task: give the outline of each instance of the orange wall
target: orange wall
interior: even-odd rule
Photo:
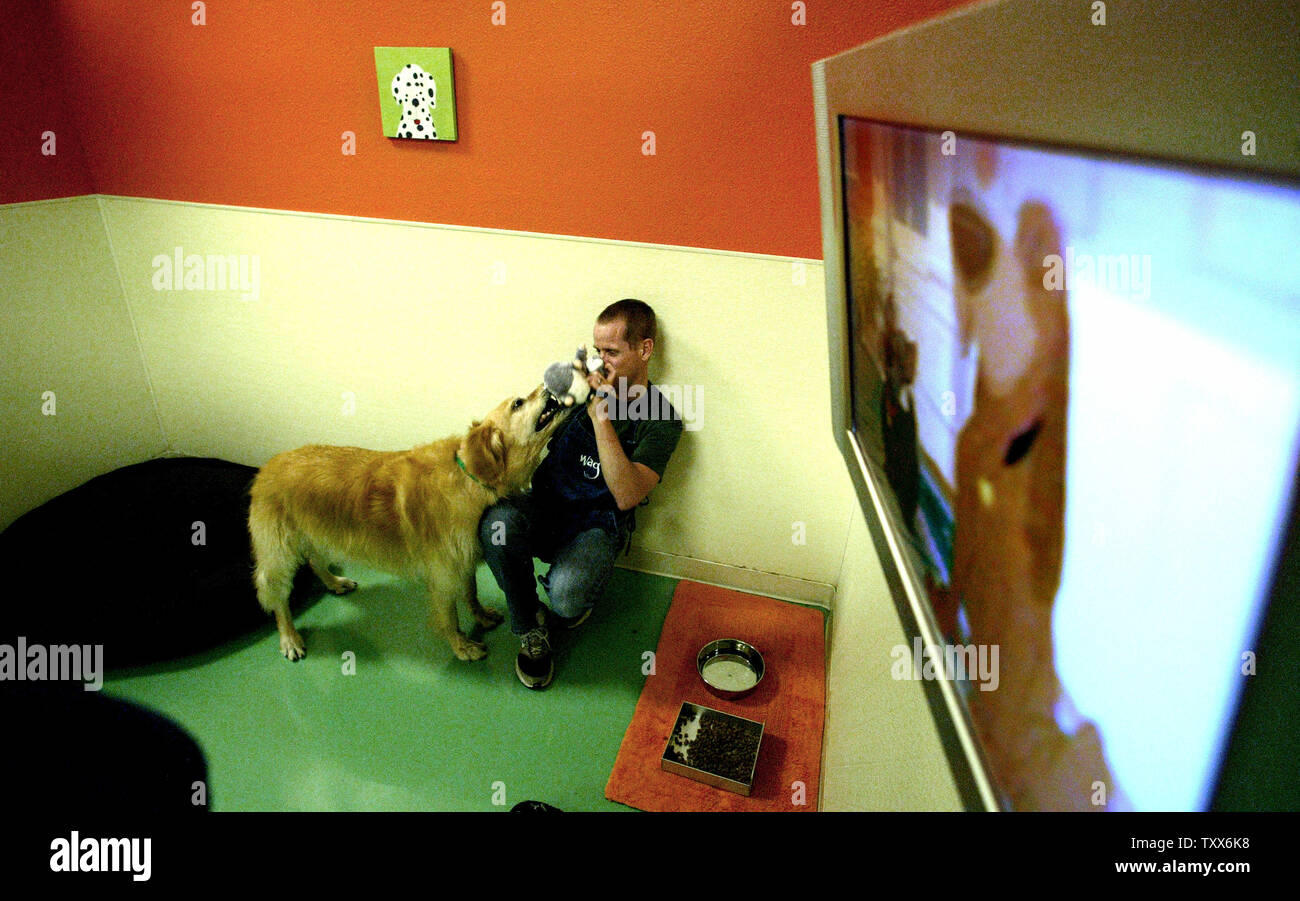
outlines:
[[[93,193],[90,174],[67,103],[55,40],[48,23],[47,5],[34,0],[0,0],[0,204]],[[54,133],[54,153],[48,156],[42,152],[47,131]]]
[[[607,4],[567,0],[505,0],[506,25],[492,25],[492,0],[316,0],[210,0],[204,27],[190,24],[190,0],[57,0],[46,25],[54,31],[68,102],[81,134],[94,192],[443,223],[821,258],[810,63],[958,5],[964,0],[807,0],[807,25],[794,26],[789,0],[621,0]],[[374,46],[449,46],[453,50],[460,140],[454,144],[392,140],[381,136]],[[21,193],[25,199],[85,188],[37,176]],[[642,155],[642,132],[655,132],[656,156]],[[356,133],[356,156],[341,154],[344,131]],[[40,83],[27,89],[45,102]]]

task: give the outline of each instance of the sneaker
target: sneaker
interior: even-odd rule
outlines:
[[[522,801],[511,808],[511,813],[541,813],[562,812],[560,809],[544,802],[532,800]]]
[[[515,667],[518,678],[526,687],[536,690],[544,689],[551,683],[554,673],[554,668],[547,630],[542,626],[525,633],[521,642],[521,649],[516,658]]]

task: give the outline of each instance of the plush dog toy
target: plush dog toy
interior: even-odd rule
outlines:
[[[570,362],[557,362],[548,367],[544,374],[544,385],[555,399],[566,407],[584,403],[588,400],[591,392],[587,379],[588,375],[603,368],[603,362],[599,356],[588,359],[586,345],[578,348],[575,359]]]

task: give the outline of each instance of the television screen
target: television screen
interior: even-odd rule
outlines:
[[[1207,810],[1241,693],[1256,664],[1253,649],[1293,499],[1300,431],[1300,189],[1292,183],[1139,158],[999,140],[840,116],[840,139],[853,440],[880,485],[915,581],[922,585],[944,644],[905,664],[955,682],[1004,807],[1027,810]]]

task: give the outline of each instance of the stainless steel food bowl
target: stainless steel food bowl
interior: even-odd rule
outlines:
[[[756,648],[746,642],[736,639],[719,639],[706,644],[697,655],[697,669],[702,679],[712,692],[722,698],[733,699],[741,697],[753,691],[762,680],[765,669],[763,657]]]

